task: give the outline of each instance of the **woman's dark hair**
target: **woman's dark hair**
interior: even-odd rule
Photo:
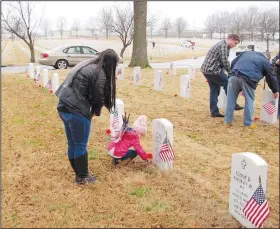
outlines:
[[[106,79],[104,91],[104,98],[105,96],[104,102],[105,106],[111,113],[113,112],[112,108],[114,107],[115,109],[116,91],[116,78],[115,80],[116,74],[116,69],[119,58],[117,54],[114,50],[110,49],[107,49],[99,54],[98,58],[94,60],[93,64],[97,64],[97,71],[101,71],[103,69],[104,73],[105,71]]]

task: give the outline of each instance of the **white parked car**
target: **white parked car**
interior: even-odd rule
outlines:
[[[254,44],[249,44],[247,45],[239,45],[237,48],[236,52],[236,56],[240,54],[241,52],[248,51],[256,51],[260,52],[260,48],[259,50],[257,47],[256,48]]]

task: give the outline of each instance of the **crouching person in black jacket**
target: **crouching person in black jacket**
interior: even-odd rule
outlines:
[[[116,67],[119,60],[118,56],[114,50],[109,49],[100,53],[97,59],[92,59],[84,61],[75,66],[55,93],[59,99],[57,109],[60,117],[64,123],[66,135],[68,142],[68,157],[71,165],[76,175],[76,184],[94,183],[96,179],[96,176],[89,175],[88,168],[88,161],[87,146],[90,132],[91,120],[93,116],[100,116],[103,105],[111,112],[113,107],[115,106],[116,86],[115,75]]]

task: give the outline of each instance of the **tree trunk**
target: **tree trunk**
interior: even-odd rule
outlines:
[[[61,35],[61,39],[63,39],[63,35],[62,37],[63,31],[62,30],[60,31]]]
[[[167,40],[168,34],[167,29],[165,32],[165,37]]]
[[[269,53],[269,39],[266,40],[267,46],[267,50]]]
[[[35,63],[35,56],[34,47],[32,46],[28,47],[30,48],[31,60],[30,58],[31,63]]]
[[[123,45],[123,48],[121,49],[120,56],[121,57],[123,58],[123,53],[124,55],[125,50],[128,46],[127,45]]]
[[[106,39],[108,39],[108,35],[109,33],[108,29],[106,29]]]
[[[133,1],[134,7],[134,30],[133,45],[132,58],[130,63],[129,67],[141,66],[139,67],[144,68],[150,67],[148,60],[147,53],[147,40],[146,35],[147,13],[147,1],[145,0]]]

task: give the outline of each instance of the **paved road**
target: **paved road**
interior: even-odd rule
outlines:
[[[194,65],[195,68],[200,68],[205,58],[205,56],[204,56],[193,59],[188,59],[173,61],[176,68],[180,69],[184,68],[188,68],[189,65]],[[25,66],[15,66],[5,67],[1,67],[1,72],[4,73],[24,73],[28,67],[27,65]],[[151,67],[155,69],[160,69],[169,68],[171,62],[163,62],[161,63],[150,63]],[[48,70],[55,69],[51,66],[39,65],[41,66],[41,69],[50,69]],[[234,58],[236,53],[230,52],[229,61],[231,62]],[[127,64],[125,64],[125,67],[127,67]]]
[[[198,57],[200,58],[193,59],[189,59],[174,61],[175,67],[179,69],[182,68],[186,68],[191,64],[198,68],[200,67],[205,57]],[[23,73],[28,69],[28,65],[24,66],[15,66],[1,67],[1,72],[4,73]],[[169,68],[171,62],[164,62],[162,63],[152,63],[150,64],[152,68],[158,69]],[[50,69],[48,70],[55,69],[51,66],[39,65],[41,66],[41,69]],[[125,67],[127,67],[127,64],[125,64]]]

